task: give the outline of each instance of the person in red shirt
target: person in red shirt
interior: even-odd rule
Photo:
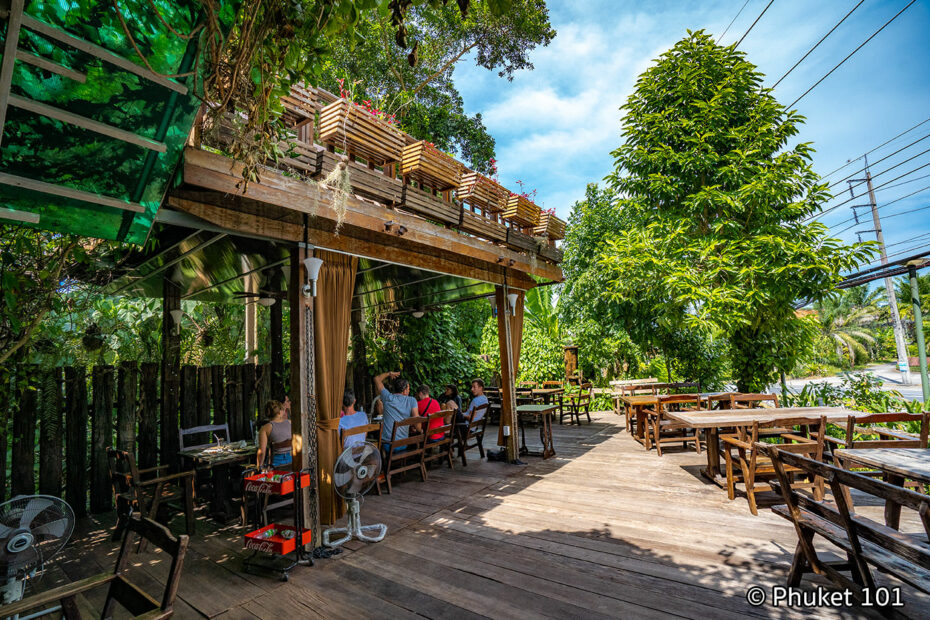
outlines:
[[[418,412],[420,416],[425,417],[440,411],[441,407],[438,401],[430,396],[430,388],[425,385],[421,385],[417,391]],[[445,422],[442,417],[437,417],[429,421],[428,431],[443,426]],[[443,432],[431,434],[428,438],[431,441],[437,441],[443,438]]]

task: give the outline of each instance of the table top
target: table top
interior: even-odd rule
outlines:
[[[533,389],[532,392],[535,395],[541,395],[543,396],[548,395],[552,395],[563,394],[566,390],[563,388],[541,388],[539,389]]]
[[[532,414],[536,415],[541,414],[547,414],[552,412],[558,408],[558,406],[553,404],[529,404],[525,405],[518,405],[516,409],[518,414]]]
[[[646,395],[624,395],[619,397],[619,400],[631,406],[654,405],[658,403],[658,396],[653,394],[648,394]]]
[[[239,443],[235,443],[227,444],[222,449],[218,450],[216,444],[187,448],[179,451],[180,455],[190,458],[202,465],[212,466],[239,461],[250,457],[256,454],[257,450],[256,444],[247,442],[245,447],[241,448]]]
[[[871,449],[849,449],[839,450],[835,453],[844,460],[852,461],[859,465],[864,465],[904,476],[910,479],[930,483],[930,449],[918,448],[873,448]]]
[[[773,422],[777,423],[804,422],[818,421],[821,417],[825,417],[829,421],[846,420],[850,415],[858,417],[868,415],[867,413],[852,410],[841,407],[786,407],[780,408],[733,409],[669,412],[665,412],[668,418],[685,424],[694,428],[705,428],[743,426],[749,425],[755,422],[764,423]]]

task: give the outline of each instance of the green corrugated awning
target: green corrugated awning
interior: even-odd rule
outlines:
[[[0,217],[44,229],[140,244],[145,241],[179,160],[200,104],[192,91],[197,82],[191,77],[171,77],[198,69],[199,37],[181,36],[194,30],[201,18],[198,0],[122,0],[118,2],[79,0],[12,0],[9,12],[3,16],[2,61],[0,68],[0,205]],[[237,2],[226,0],[220,3],[226,26],[232,23]],[[113,4],[118,6],[132,37],[128,37]]]

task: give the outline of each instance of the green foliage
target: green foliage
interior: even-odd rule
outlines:
[[[832,342],[835,348],[835,359],[848,362],[849,367],[853,367],[857,361],[857,357],[868,359],[870,355],[869,347],[877,342],[872,328],[877,321],[880,313],[878,303],[885,297],[879,288],[869,292],[866,285],[849,289],[838,290],[814,305],[817,315],[821,332],[825,338]]]
[[[784,394],[782,399],[784,406],[798,407],[815,406],[843,406],[855,410],[872,413],[901,412],[917,413],[923,410],[921,401],[908,401],[896,390],[885,390],[881,388],[882,380],[871,374],[864,373],[859,375],[846,374],[839,385],[825,383],[808,383],[800,391]],[[912,428],[907,430],[920,430]]]
[[[775,380],[779,370],[790,370],[811,344],[811,323],[796,316],[793,305],[799,300],[820,300],[840,279],[841,272],[852,269],[872,254],[869,244],[846,246],[827,236],[824,224],[806,219],[819,212],[829,193],[810,166],[812,147],[804,143],[788,148],[804,117],[780,105],[762,84],[763,76],[733,47],[718,47],[710,36],[701,31],[690,33],[642,74],[624,107],[623,144],[613,153],[617,169],[607,178],[623,212],[634,224],[615,232],[599,261],[609,279],[608,292],[619,301],[642,306],[664,333],[688,329],[727,337],[734,379],[741,391],[760,391]]]
[[[564,380],[564,355],[563,342],[550,336],[533,323],[525,321],[521,342],[520,363],[517,380],[541,382],[547,380]],[[484,326],[480,350],[476,362],[477,372],[484,380],[489,380],[500,372],[500,363],[497,318],[489,317]]]

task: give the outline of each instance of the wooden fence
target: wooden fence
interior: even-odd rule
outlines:
[[[0,440],[0,501],[16,495],[41,493],[65,498],[78,516],[112,510],[112,493],[107,468],[106,449],[112,445],[135,453],[140,469],[165,464],[178,467],[178,427],[228,423],[232,440],[251,439],[263,405],[271,396],[271,374],[269,365],[182,366],[176,401],[162,406],[160,393],[161,373],[160,363],[123,362],[118,366],[47,368],[19,367],[2,413]]]

